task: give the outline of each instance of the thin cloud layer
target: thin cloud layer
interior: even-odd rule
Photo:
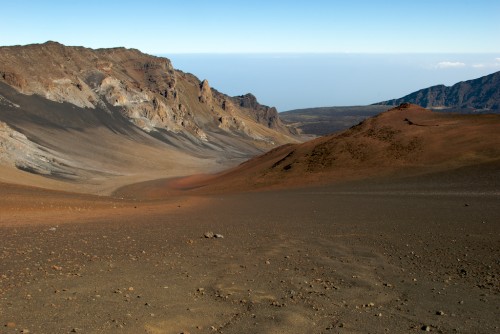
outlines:
[[[473,64],[472,67],[475,68],[495,68],[500,67],[500,57],[496,57],[498,58],[495,58],[495,62],[491,63],[481,63]]]
[[[435,66],[438,68],[454,68],[465,67],[466,65],[466,64],[462,62],[458,62],[442,61],[444,62],[440,62]]]

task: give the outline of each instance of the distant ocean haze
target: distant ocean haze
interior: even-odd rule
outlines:
[[[477,78],[500,70],[500,54],[345,54],[163,54],[159,55],[171,59],[174,67],[183,71],[191,73],[202,79],[207,79],[211,87],[233,96],[251,93],[255,95],[260,103],[277,107],[279,111],[313,107],[365,105],[400,97],[420,89],[439,84],[452,85],[458,82]]]

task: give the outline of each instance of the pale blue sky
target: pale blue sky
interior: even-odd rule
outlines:
[[[0,0],[2,18],[0,22],[0,45],[39,43],[49,40],[55,40],[68,45],[81,45],[95,48],[118,46],[132,47],[148,53],[210,53],[317,52],[394,53],[417,52],[480,53],[500,51],[500,0],[389,0],[385,1],[367,0],[306,0],[302,1],[262,0],[239,1],[235,0],[167,0],[121,1],[91,0],[82,1],[60,0],[47,1],[23,0]]]
[[[306,0],[302,1],[286,0],[164,0],[122,1],[90,0],[0,0],[0,45],[11,45],[37,43],[53,40],[64,44],[100,48],[123,46],[170,58],[176,68],[195,74],[201,79],[207,79],[216,88],[231,95],[253,92],[262,103],[275,106],[280,110],[319,106],[366,104],[403,96],[415,90],[437,84],[452,84],[458,81],[471,79],[500,70],[500,0]]]

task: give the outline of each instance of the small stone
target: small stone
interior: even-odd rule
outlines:
[[[31,332],[27,329],[24,329],[19,332],[23,333],[29,333]]]
[[[14,328],[16,327],[16,323],[14,322],[7,322],[5,325],[5,327],[10,328]]]
[[[204,234],[205,239],[206,238],[212,238],[214,237],[214,233],[210,231],[206,232]]]
[[[445,314],[444,311],[438,310],[440,311],[436,311],[436,315],[440,315],[441,316]]]
[[[128,290],[129,291],[134,291],[134,288],[133,287],[129,287]]]
[[[268,260],[266,260],[265,263],[266,265],[270,265],[270,261]]]
[[[424,331],[429,332],[431,331],[431,327],[427,325],[425,325],[421,327],[421,330]]]
[[[78,328],[74,328],[70,331],[73,333],[77,333],[82,331]]]
[[[214,238],[221,238],[221,239],[225,237],[221,234],[214,234]]]

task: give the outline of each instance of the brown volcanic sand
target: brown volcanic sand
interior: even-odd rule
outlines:
[[[299,185],[322,184],[326,182],[352,180],[382,175],[403,174],[418,174],[441,171],[500,160],[500,115],[460,115],[432,112],[415,105],[406,104],[390,110],[367,120],[349,130],[322,137],[300,144],[284,145],[246,162],[237,167],[214,176],[213,178],[191,183],[190,187],[206,187],[213,191],[225,191],[225,189],[274,188],[292,187]]]
[[[499,331],[500,223],[499,164],[489,164],[429,176],[350,183],[335,186],[276,191],[153,199],[158,193],[144,191],[136,200],[71,194],[1,184],[0,189],[0,318],[0,333],[14,333],[26,329],[33,333],[214,333],[396,333],[419,332],[426,326],[433,332],[493,333]],[[202,236],[207,231],[223,234],[224,239],[207,239]]]
[[[149,181],[122,187],[109,197],[34,188],[28,185],[65,189],[67,182],[41,181],[39,177],[23,178],[26,186],[0,183],[0,332],[62,333],[69,332],[102,333],[363,333],[441,332],[490,333],[499,331],[500,278],[500,170],[497,116],[446,116],[411,106],[395,109],[345,132],[299,145],[281,147],[229,171],[214,176],[196,175],[181,179]],[[112,179],[82,191],[107,194],[121,185],[161,176],[161,162],[156,175],[123,174],[124,178]],[[337,184],[270,191],[256,190],[326,182]],[[2,169],[2,180],[18,179],[21,173]],[[203,236],[206,231],[223,234],[225,238],[209,239]],[[70,191],[86,184],[74,183]],[[255,190],[249,193],[238,193],[234,190]]]

